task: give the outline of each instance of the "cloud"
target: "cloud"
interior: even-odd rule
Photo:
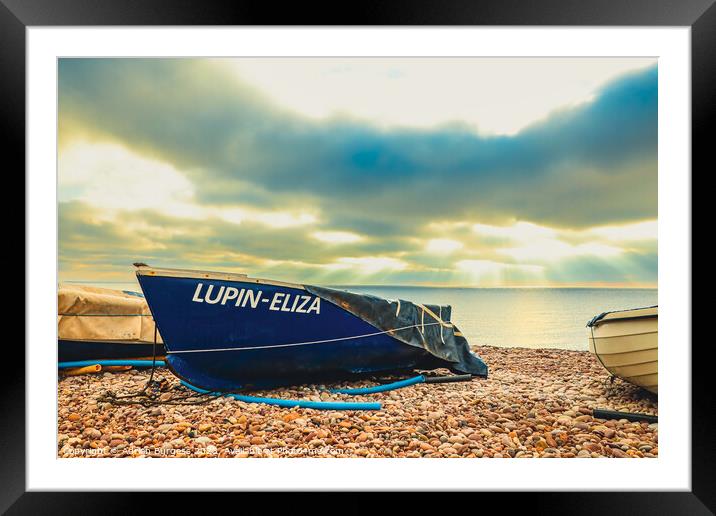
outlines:
[[[656,240],[658,233],[658,225],[656,220],[647,220],[630,224],[626,224],[611,226],[602,226],[591,228],[590,233],[595,236],[601,237],[613,241],[641,241]]]
[[[194,219],[177,217],[154,210],[120,211],[108,216],[105,210],[80,201],[68,201],[59,204],[59,257],[61,268],[66,274],[78,274],[78,263],[86,271],[101,264],[104,271],[114,270],[121,277],[125,277],[132,263],[138,261],[177,267],[194,267],[198,264],[210,264],[223,270],[270,274],[277,279],[295,279],[296,272],[317,278],[356,275],[371,277],[383,272],[400,271],[409,265],[396,255],[410,248],[409,243],[398,241],[389,246],[358,242],[346,242],[337,246],[335,242],[317,240],[311,227],[296,227],[266,226],[259,222],[250,221],[235,224],[216,217],[207,218],[198,223]]]
[[[324,242],[336,244],[341,244],[352,243],[361,241],[363,237],[355,233],[340,231],[317,231],[311,234],[312,236],[317,239]]]
[[[427,241],[425,248],[427,252],[435,254],[450,254],[464,247],[463,243],[457,240],[442,238],[435,238]]]
[[[232,223],[257,222],[270,227],[292,227],[316,223],[317,215],[306,210],[283,211],[279,209],[261,209],[254,206],[244,206],[202,205],[197,203],[194,184],[183,173],[167,163],[144,157],[116,143],[90,143],[83,140],[66,145],[59,157],[59,172],[61,180],[59,195],[60,201],[83,201],[111,212],[139,210],[154,210],[164,214],[201,220],[210,217],[217,217]]]
[[[444,57],[382,58],[370,59],[273,57],[268,58],[217,59],[217,63],[235,72],[239,80],[255,86],[277,103],[286,106],[310,118],[327,120],[339,113],[348,113],[382,127],[413,127],[430,128],[459,119],[484,133],[495,134],[514,134],[554,109],[588,101],[597,89],[608,80],[625,72],[655,64],[656,58],[618,58],[610,57],[570,58],[538,57],[497,59],[488,57]]]
[[[607,257],[585,253],[574,253],[536,260],[506,255],[502,249],[510,249],[524,240],[495,240],[487,243],[466,239],[464,247],[445,253],[426,253],[420,237],[337,243],[317,240],[311,227],[268,227],[256,222],[234,224],[215,217],[198,222],[193,219],[176,217],[151,210],[121,211],[109,216],[104,210],[79,201],[60,202],[59,216],[61,277],[73,279],[88,277],[131,280],[131,263],[139,261],[166,266],[248,272],[255,276],[319,284],[396,283],[494,286],[515,285],[614,283],[651,283],[657,277],[656,241],[626,241],[620,255]]]
[[[657,67],[624,75],[603,86],[590,101],[566,107],[512,135],[488,136],[460,122],[427,129],[378,127],[364,121],[338,117],[316,120],[280,108],[218,63],[191,59],[61,59],[59,64],[60,122],[60,268],[74,274],[95,266],[110,274],[137,260],[191,268],[203,263],[227,270],[249,270],[281,279],[344,283],[354,271],[365,281],[433,283],[642,282],[656,282],[657,144]]]
[[[656,216],[657,67],[622,77],[603,87],[591,102],[559,111],[513,136],[481,136],[458,124],[431,130],[383,130],[358,121],[335,119],[319,122],[281,111],[219,66],[197,60],[64,59],[60,61],[60,116],[131,146],[185,171],[195,184],[201,203],[313,204],[338,217],[349,231],[363,220],[373,224],[387,218],[400,227],[415,221],[439,218],[484,218],[491,222],[517,219],[575,228]],[[247,196],[246,183],[253,186]]]
[[[146,158],[117,143],[77,141],[63,149],[59,156],[58,168],[60,177],[59,201],[86,200],[97,206],[110,210],[131,210],[152,208],[156,207],[167,213],[189,215],[196,217],[200,215],[201,208],[194,203],[194,185],[188,178],[169,163]]]

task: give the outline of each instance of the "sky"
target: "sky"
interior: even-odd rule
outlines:
[[[158,266],[241,272],[257,277],[326,285],[412,285],[482,287],[657,287],[657,60],[630,58],[341,58],[133,59],[81,59],[59,59],[58,196],[60,281],[133,282],[133,261]]]

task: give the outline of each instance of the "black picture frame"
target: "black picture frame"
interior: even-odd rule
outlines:
[[[418,1],[394,1],[366,0],[349,6],[338,2],[331,4],[282,3],[280,8],[270,3],[172,0],[94,0],[0,0],[0,121],[3,131],[3,153],[9,170],[25,170],[25,106],[26,28],[33,26],[136,25],[474,25],[633,26],[691,26],[692,50],[692,169],[702,169],[702,175],[713,169],[707,158],[713,126],[716,91],[716,7],[713,0],[613,0],[544,0],[537,2],[522,0],[495,0],[478,2],[466,0]],[[579,514],[712,514],[716,509],[713,431],[707,420],[714,406],[712,385],[706,384],[710,342],[702,346],[692,346],[692,490],[688,492],[555,493],[534,495],[538,499],[529,501],[539,512]],[[15,514],[74,513],[99,512],[128,514],[136,511],[139,496],[144,504],[150,498],[165,504],[169,496],[132,495],[120,492],[90,493],[25,492],[25,353],[22,347],[7,344],[5,358],[14,365],[0,376],[2,384],[0,446],[0,510]],[[524,495],[511,494],[510,499],[518,502]],[[692,343],[679,343],[684,348]],[[33,272],[25,269],[25,277]]]

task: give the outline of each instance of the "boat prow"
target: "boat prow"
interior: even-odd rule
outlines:
[[[605,368],[613,375],[654,393],[658,393],[658,306],[628,310],[607,312],[594,317],[587,325],[590,352],[594,353]]]

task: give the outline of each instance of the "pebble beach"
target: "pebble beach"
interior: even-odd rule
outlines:
[[[150,376],[149,370],[134,370],[61,377],[58,384],[58,458],[114,457],[376,457],[553,458],[649,458],[658,456],[658,423],[595,419],[591,410],[597,408],[657,415],[657,397],[620,380],[609,382],[609,375],[591,353],[581,351],[474,346],[490,368],[489,378],[460,383],[418,384],[399,390],[360,396],[327,393],[325,388],[375,386],[370,380],[330,385],[310,385],[254,393],[259,396],[330,401],[380,401],[381,411],[330,411],[279,407],[243,402],[228,398],[205,397],[192,405],[115,405],[102,396],[109,390],[119,395],[141,391]],[[190,394],[167,369],[156,369],[155,378],[165,380],[159,400],[167,402]]]

